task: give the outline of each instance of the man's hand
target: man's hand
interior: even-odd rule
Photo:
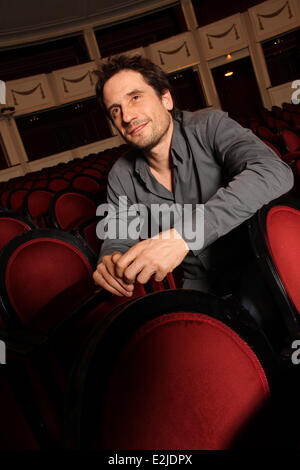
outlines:
[[[121,256],[112,255],[112,259],[115,264],[115,272],[118,278],[122,279],[126,282],[131,283],[137,281],[145,285],[153,274],[156,281],[162,281],[168,273],[173,271],[183,260],[189,251],[188,245],[175,229],[159,233],[158,237],[149,238],[138,243],[129,249],[126,253]]]
[[[115,252],[110,255],[103,256],[101,263],[99,263],[96,270],[93,275],[94,282],[110,292],[118,296],[126,296],[131,297],[134,289],[133,283],[126,283],[122,278],[118,277],[115,271],[115,262],[122,256],[122,252]]]

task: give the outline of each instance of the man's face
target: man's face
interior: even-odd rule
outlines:
[[[104,103],[115,126],[126,142],[143,150],[150,150],[160,143],[169,130],[172,118],[169,112],[173,107],[173,102],[169,90],[166,90],[160,98],[153,88],[146,83],[142,75],[138,72],[130,70],[124,70],[117,73],[106,82],[103,89],[103,97]]]

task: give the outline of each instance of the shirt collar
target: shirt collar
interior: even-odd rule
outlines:
[[[177,118],[173,120],[174,126],[171,147],[171,154],[173,159],[173,163],[176,167],[178,159],[181,163],[184,161],[185,157],[187,154],[187,146],[185,138],[182,129],[181,118]]]

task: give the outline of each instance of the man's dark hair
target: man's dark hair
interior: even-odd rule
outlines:
[[[94,71],[98,77],[98,82],[96,86],[96,95],[102,107],[106,110],[103,100],[103,88],[106,82],[114,75],[123,70],[132,70],[140,73],[148,85],[152,87],[160,99],[165,90],[170,90],[172,95],[172,90],[167,76],[161,68],[146,58],[139,55],[131,56],[121,55],[110,58],[102,63],[100,71]],[[174,117],[176,112],[175,106],[171,112]]]

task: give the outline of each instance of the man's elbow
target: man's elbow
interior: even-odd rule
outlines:
[[[288,166],[287,165],[285,169],[285,173],[283,176],[281,180],[282,182],[282,194],[286,194],[288,192],[293,188],[294,184],[294,175],[292,169]]]

